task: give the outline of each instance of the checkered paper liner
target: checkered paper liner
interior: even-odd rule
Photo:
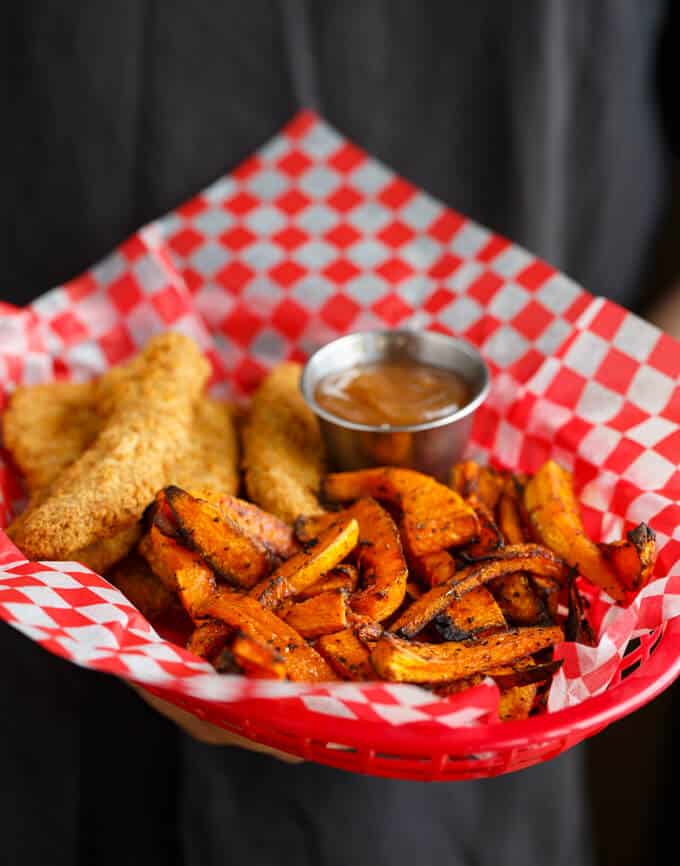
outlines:
[[[625,610],[591,589],[591,609],[600,640],[596,649],[566,644],[557,649],[565,661],[548,697],[551,714],[615,687],[626,647],[633,636],[662,632],[666,622],[680,614],[680,387],[680,344],[618,306],[591,295],[544,262],[423,193],[370,157],[310,112],[303,112],[245,163],[175,211],[140,230],[97,265],[21,310],[0,304],[0,379],[4,401],[16,384],[91,377],[128,358],[153,334],[169,328],[193,335],[213,363],[212,391],[244,398],[272,365],[284,359],[303,360],[319,345],[349,331],[380,327],[425,328],[462,336],[480,348],[494,373],[491,395],[476,417],[470,453],[506,467],[532,472],[550,455],[574,471],[588,532],[606,541],[643,519],[656,530],[660,551],[656,577]],[[162,638],[109,582],[77,563],[28,563],[0,530],[0,617],[43,647],[78,664],[127,678],[216,723],[240,707],[275,713],[291,722],[340,721],[347,728],[373,722],[377,739],[398,727],[431,736],[451,729],[495,722],[498,693],[491,681],[444,701],[413,686],[376,683],[293,684],[217,675],[208,664]],[[6,525],[21,503],[22,487],[7,457],[0,460],[0,525]]]

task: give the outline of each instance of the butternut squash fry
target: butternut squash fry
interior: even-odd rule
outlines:
[[[456,464],[451,469],[450,484],[465,500],[473,496],[492,512],[495,508],[504,485],[504,478],[501,474],[491,467],[483,465],[471,460],[467,460]]]
[[[656,559],[656,537],[654,533],[645,523],[641,523],[635,528],[629,531],[625,539],[611,543],[598,545],[605,558],[611,566],[627,590],[637,591],[649,582],[652,576]]]
[[[461,598],[467,593],[483,584],[500,577],[520,571],[531,571],[553,577],[562,577],[565,571],[564,563],[550,551],[539,545],[525,544],[523,545],[509,546],[497,552],[497,556],[494,560],[483,561],[453,573],[448,583],[436,585],[412,604],[392,626],[391,630],[403,637],[412,638],[453,601]]]
[[[569,611],[565,626],[565,635],[567,640],[589,646],[597,646],[597,641],[595,635],[586,615],[583,601],[579,593],[574,576],[572,575],[569,581],[568,593]]]
[[[371,654],[371,662],[379,675],[385,680],[418,683],[438,683],[471,676],[501,665],[506,665],[562,641],[563,633],[559,626],[536,626],[510,630],[479,640],[438,644],[426,644],[411,642],[389,635],[384,635],[377,643]]]
[[[337,520],[319,536],[318,543],[308,551],[301,551],[286,561],[269,577],[259,583],[250,591],[250,595],[265,607],[274,608],[287,598],[291,597],[306,589],[318,580],[324,574],[339,564],[357,544],[359,531],[357,521],[350,517],[338,515]]]
[[[187,645],[187,650],[202,658],[212,662],[225,646],[233,634],[233,628],[218,620],[207,620],[196,627],[191,635]]]
[[[293,528],[295,536],[300,543],[304,546],[316,542],[320,534],[328,528],[337,519],[338,513],[333,511],[312,515],[301,515],[295,520]]]
[[[487,634],[507,628],[507,623],[499,606],[492,595],[486,587],[480,586],[465,594],[462,598],[452,601],[444,611],[435,618],[434,625],[444,641],[459,641],[483,634]]]
[[[370,652],[365,643],[359,639],[351,627],[342,631],[321,637],[318,641],[317,646],[318,651],[326,660],[341,678],[354,681],[364,681],[376,679],[376,674],[370,661]]]
[[[519,508],[517,500],[505,492],[500,497],[498,505],[498,524],[507,544],[519,544],[529,540],[527,537],[523,527]]]
[[[548,460],[528,482],[525,489],[525,503],[533,529],[542,542],[590,581],[603,589],[616,601],[625,601],[626,595],[624,586],[598,546],[586,536],[573,489],[571,473],[559,466],[555,461]]]
[[[231,655],[245,675],[255,678],[284,679],[286,674],[286,666],[283,658],[272,646],[243,633],[238,633],[234,639],[230,648]]]
[[[501,691],[498,709],[498,714],[501,721],[514,721],[526,719],[528,718],[534,705],[538,689],[538,685],[534,684],[528,684],[521,686],[515,686]]]
[[[334,633],[347,628],[347,596],[344,591],[336,589],[322,593],[292,606],[285,617],[285,621],[294,628],[305,638],[312,639],[325,635]]]
[[[348,593],[354,592],[358,584],[358,572],[355,566],[344,563],[341,563],[318,580],[306,589],[297,594],[297,600],[302,601],[311,598],[325,592],[336,590],[343,590]]]
[[[478,533],[478,521],[474,511],[457,493],[427,476],[409,469],[385,467],[327,475],[321,488],[324,496],[330,502],[344,502],[366,497],[372,497],[401,509],[403,514],[402,525],[405,544],[416,556],[464,544],[474,539]]]
[[[476,513],[479,523],[479,534],[477,540],[467,545],[460,550],[460,557],[466,561],[473,561],[490,556],[497,550],[504,546],[504,538],[493,518],[493,514],[487,506],[473,495],[467,500]]]
[[[437,685],[432,690],[441,697],[446,697],[481,683],[485,677],[491,677],[502,691],[531,684],[540,685],[549,681],[562,665],[562,659],[537,664],[530,658],[524,658],[510,665],[489,669],[482,674]]]
[[[273,563],[272,555],[265,547],[243,533],[235,523],[222,517],[218,509],[209,503],[195,498],[178,487],[172,486],[165,488],[165,500],[176,529],[175,536],[187,547],[197,552],[219,577],[237,587],[250,588],[271,572]],[[155,520],[159,529],[164,530]]]
[[[184,614],[176,594],[168,589],[157,575],[153,573],[144,559],[136,554],[131,554],[118,563],[108,574],[108,578],[149,621],[153,622],[163,618]]]
[[[287,678],[291,680],[315,682],[338,679],[330,667],[321,657],[304,639],[300,634],[271,611],[264,608],[253,598],[248,595],[221,586],[209,599],[201,610],[202,615],[218,619],[249,636],[270,646],[283,658]]]
[[[295,540],[292,528],[279,518],[261,509],[252,503],[231,495],[223,494],[214,502],[222,517],[232,522],[246,535],[258,542],[276,556],[285,560],[299,551],[299,546]]]
[[[518,625],[530,625],[545,624],[547,616],[547,609],[544,601],[540,594],[536,592],[531,580],[526,574],[519,572],[502,577],[490,582],[489,588],[494,595],[504,615],[511,624]]]

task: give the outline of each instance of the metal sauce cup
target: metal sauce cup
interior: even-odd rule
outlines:
[[[487,396],[490,384],[489,370],[478,350],[464,340],[426,331],[387,330],[354,333],[328,343],[313,354],[304,367],[300,386],[305,400],[318,417],[330,460],[336,470],[352,470],[374,466],[395,465],[409,467],[445,480],[453,463],[460,460],[468,441],[475,412]],[[455,412],[417,425],[399,426],[362,424],[343,419],[318,406],[314,396],[317,385],[326,375],[362,365],[384,361],[405,362],[410,360],[456,372],[468,385],[471,392],[470,402]]]

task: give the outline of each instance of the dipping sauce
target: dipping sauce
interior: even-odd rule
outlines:
[[[450,415],[468,403],[471,397],[471,390],[465,381],[454,372],[415,361],[383,361],[373,364],[359,365],[350,369],[327,375],[316,386],[314,397],[320,407],[338,417],[352,422],[381,427],[398,427],[416,425]]]

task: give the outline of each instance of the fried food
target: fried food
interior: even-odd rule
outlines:
[[[375,679],[377,675],[370,661],[370,651],[367,646],[357,635],[353,628],[348,628],[330,635],[322,636],[317,643],[318,652],[323,656],[337,674],[343,679],[354,681],[363,681]]]
[[[156,492],[167,482],[178,455],[188,450],[194,405],[208,377],[209,366],[194,341],[179,334],[167,333],[151,339],[145,348],[108,386],[102,429],[90,446],[52,482],[48,498],[28,514],[15,541],[29,559],[61,559],[103,537],[107,538],[135,523]]]
[[[242,430],[243,464],[247,494],[256,504],[290,524],[301,514],[315,514],[323,510],[318,502],[318,494],[325,461],[324,450],[317,418],[305,403],[299,388],[301,368],[298,364],[287,363],[278,366],[269,374],[254,394],[249,416]]]
[[[142,557],[132,554],[118,564],[109,575],[109,579],[147,619],[152,622],[173,616],[177,617],[183,612],[176,594],[170,592],[152,571]]]
[[[297,593],[296,598],[301,601],[332,590],[342,590],[349,594],[355,590],[357,586],[359,577],[356,567],[350,564],[340,564],[328,572],[306,589]]]
[[[451,602],[445,610],[434,619],[434,624],[437,631],[444,640],[464,640],[469,638],[502,630],[508,626],[502,611],[492,594],[486,587],[480,586],[459,598]]]
[[[483,465],[471,460],[467,460],[456,464],[452,467],[450,479],[451,487],[459,493],[465,499],[473,498],[484,505],[489,511],[493,513],[505,484],[504,476],[491,467]]]
[[[401,510],[404,540],[407,550],[415,555],[421,555],[464,544],[477,537],[479,529],[478,519],[473,509],[455,492],[430,477],[409,469],[384,467],[359,471],[330,474],[323,480],[322,497],[331,502],[346,502],[366,497],[375,498]]]
[[[192,633],[187,645],[187,650],[202,658],[204,658],[212,663],[226,646],[235,631],[220,620],[207,620],[196,627]]]
[[[656,561],[656,538],[654,533],[644,522],[628,532],[625,539],[606,544],[598,544],[599,548],[625,587],[630,591],[637,591],[651,579]]]
[[[275,556],[281,559],[286,559],[299,551],[299,546],[295,539],[293,530],[288,524],[251,503],[232,495],[221,495],[215,498],[214,503],[222,516],[237,525],[242,532],[256,540],[266,548]]]
[[[347,593],[340,589],[335,589],[324,592],[293,605],[284,617],[285,621],[298,631],[305,638],[314,639],[324,635],[332,634],[346,628],[348,624],[347,614],[348,612]]]
[[[234,660],[244,674],[256,678],[283,679],[286,674],[286,666],[283,657],[270,645],[249,635],[238,633],[230,645],[230,652]]]

